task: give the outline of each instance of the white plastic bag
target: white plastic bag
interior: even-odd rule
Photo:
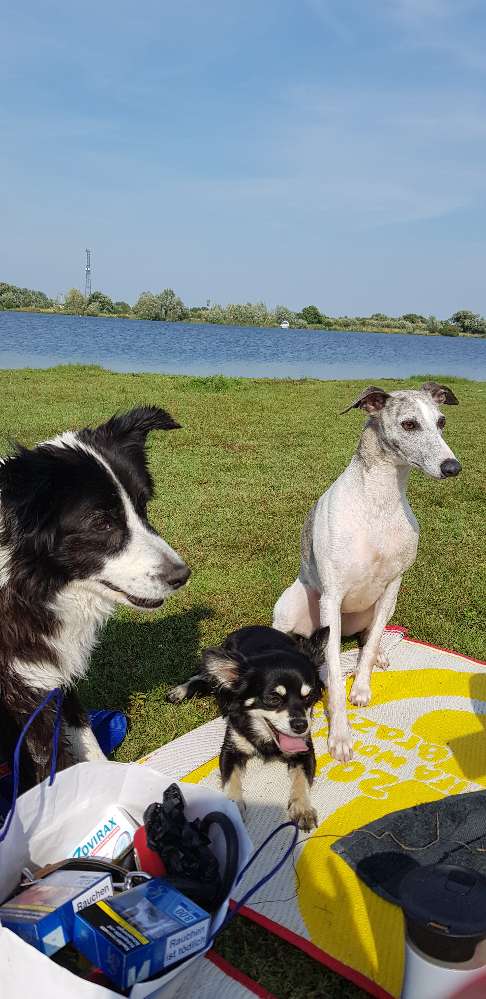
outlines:
[[[136,764],[97,762],[80,764],[58,774],[51,787],[46,780],[18,799],[15,815],[5,841],[0,844],[0,902],[4,900],[18,884],[22,868],[42,865],[64,859],[70,846],[100,818],[110,804],[117,803],[140,822],[147,804],[161,800],[163,791],[173,782],[172,778]],[[118,994],[106,988],[84,981],[56,964],[10,931],[0,926],[0,994],[7,999],[23,999],[35,995],[36,999],[95,999],[115,998]],[[239,870],[245,865],[249,857],[251,844],[236,806],[222,794],[194,785],[184,783],[181,787],[187,805],[186,814],[189,821],[215,810],[222,811],[230,817],[238,833],[239,845]],[[171,983],[181,973],[187,973],[187,965],[201,959],[195,956],[183,965],[150,982],[135,984],[130,993],[131,999],[141,999],[148,996],[170,999]],[[211,933],[220,927],[227,910],[227,902],[212,919]],[[212,845],[220,860],[224,859],[224,839],[217,833]],[[197,963],[192,978],[197,990]]]

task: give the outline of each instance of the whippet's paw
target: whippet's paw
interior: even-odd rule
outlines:
[[[166,696],[166,700],[171,703],[176,704],[180,703],[186,699],[188,691],[188,688],[186,684],[182,684],[173,688],[168,692]]]
[[[349,697],[351,703],[356,706],[361,707],[368,705],[371,699],[371,689],[369,683],[365,683],[357,677],[352,686]]]
[[[336,761],[343,762],[348,762],[352,760],[353,756],[353,739],[350,728],[331,731],[328,738],[328,750],[330,754]]]
[[[303,806],[299,801],[290,801],[288,807],[289,816],[290,820],[296,823],[299,829],[303,831],[308,832],[317,827],[318,821],[316,810],[309,806]]]
[[[382,670],[387,670],[390,665],[390,661],[388,657],[384,651],[380,650],[377,655],[375,663],[376,667]]]

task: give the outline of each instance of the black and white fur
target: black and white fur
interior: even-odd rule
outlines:
[[[147,465],[145,446],[148,432],[159,429],[170,430],[180,427],[168,413],[156,407],[141,407],[115,417],[97,428],[64,433],[31,449],[17,445],[14,453],[0,461],[0,758],[9,759],[22,726],[49,691],[60,686],[64,692],[63,721],[57,768],[103,757],[74,690],[75,682],[85,675],[99,629],[119,603],[143,609],[159,608],[171,593],[186,582],[190,571],[181,558],[156,532],[147,520],[147,504],[153,493],[153,483]],[[44,778],[48,772],[52,745],[54,706],[49,706],[39,715],[29,731],[21,764],[21,790]]]
[[[268,627],[250,626],[238,630],[229,635],[220,647],[209,649],[204,652],[199,674],[170,692],[169,699],[175,704],[196,693],[211,691],[216,697],[222,714],[227,718],[227,726],[220,757],[220,768],[223,787],[244,813],[242,779],[248,760],[256,754],[265,760],[278,759],[284,760],[289,770],[291,784],[288,806],[290,818],[302,829],[309,830],[317,824],[317,817],[311,803],[310,790],[315,774],[316,763],[311,734],[312,708],[322,695],[322,689],[317,665],[322,657],[322,649],[318,649],[320,633],[312,639],[317,651],[315,661],[308,652],[312,652],[309,641],[299,640]]]

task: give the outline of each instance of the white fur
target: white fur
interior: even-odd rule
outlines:
[[[47,639],[58,656],[58,665],[47,662],[25,663],[15,659],[12,665],[21,680],[32,688],[39,689],[47,689],[59,686],[68,686],[86,674],[89,663],[89,659],[100,628],[113,611],[114,601],[110,591],[93,582],[70,582],[56,597],[51,607],[59,622],[58,634]]]
[[[65,736],[70,745],[71,750],[74,758],[81,762],[94,762],[106,759],[100,747],[94,734],[89,726],[78,727],[66,726],[65,727]]]
[[[276,686],[275,691],[276,693],[283,697],[286,693],[286,689],[284,685],[280,684]]]

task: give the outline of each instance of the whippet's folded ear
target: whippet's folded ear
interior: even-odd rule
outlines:
[[[381,388],[374,386],[368,386],[352,404],[342,411],[340,416],[354,408],[362,409],[371,414],[376,414],[385,406],[386,402],[390,395]]]
[[[437,404],[442,405],[458,405],[459,401],[450,388],[444,385],[439,384],[435,382],[427,382],[422,385],[421,390],[429,393]]]

